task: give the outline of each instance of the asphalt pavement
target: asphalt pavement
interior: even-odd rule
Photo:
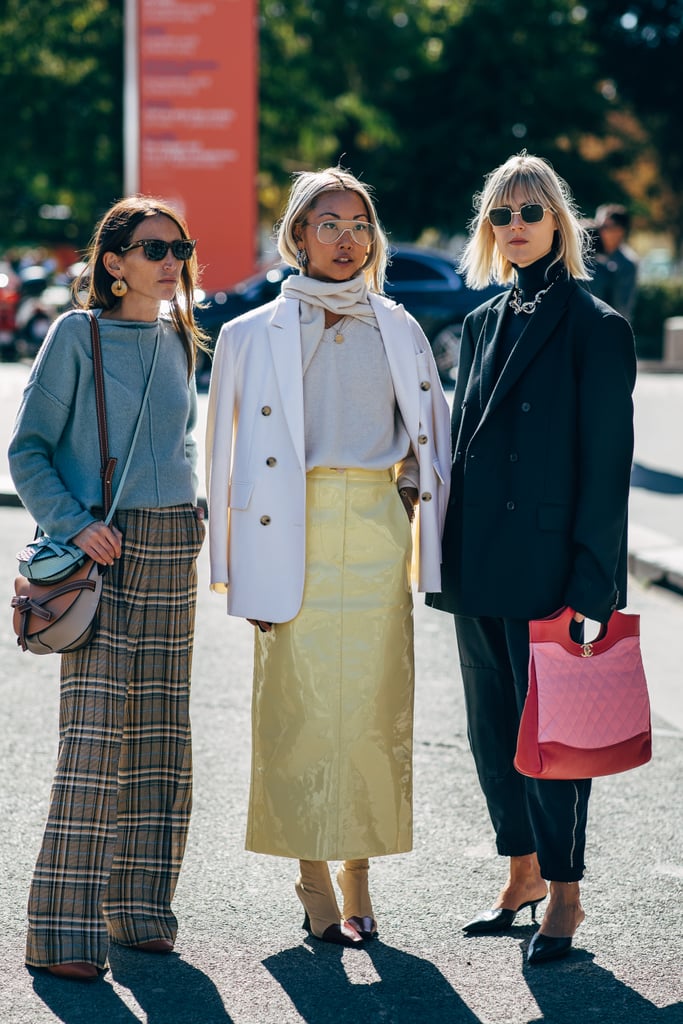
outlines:
[[[174,904],[180,927],[175,954],[156,958],[113,946],[108,973],[94,985],[80,986],[25,969],[23,963],[26,895],[44,823],[58,736],[58,659],[19,653],[10,628],[9,600],[16,553],[33,529],[7,481],[6,462],[0,461],[0,567],[8,589],[6,629],[0,632],[0,747],[5,781],[0,793],[0,879],[0,1024],[337,1024],[344,1021],[390,1024],[585,1024],[683,1024],[681,897],[683,893],[681,786],[683,782],[683,598],[677,589],[683,581],[683,375],[643,373],[636,389],[637,442],[631,503],[630,555],[633,572],[627,610],[640,612],[644,657],[653,707],[654,757],[649,764],[624,775],[595,780],[590,812],[586,878],[582,889],[587,918],[566,961],[527,968],[523,955],[533,930],[525,910],[509,932],[499,937],[465,938],[460,926],[494,898],[503,879],[504,863],[497,857],[468,747],[451,618],[416,601],[415,840],[412,854],[373,860],[371,883],[381,937],[361,952],[321,944],[301,930],[301,909],[294,892],[295,864],[284,859],[257,856],[243,851],[250,755],[251,627],[226,616],[224,599],[209,593],[207,551],[202,551],[192,699],[195,775],[195,804],[188,848]],[[28,367],[0,365],[0,460],[4,454]]]

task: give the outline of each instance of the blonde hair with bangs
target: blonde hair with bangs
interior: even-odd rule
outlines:
[[[388,256],[388,244],[386,236],[377,216],[370,186],[365,185],[349,172],[339,167],[313,172],[304,171],[295,174],[285,211],[277,227],[277,239],[278,251],[284,262],[290,266],[297,267],[297,248],[295,230],[304,223],[320,196],[337,191],[353,192],[360,196],[366,208],[368,219],[375,229],[375,236],[366,262],[362,269],[369,290],[379,293],[383,292]]]
[[[488,211],[497,206],[511,206],[513,197],[522,194],[526,203],[537,203],[551,210],[555,217],[556,227],[553,249],[556,262],[563,262],[570,275],[578,280],[587,280],[591,277],[584,259],[590,248],[589,236],[579,221],[577,208],[568,185],[554,170],[547,160],[523,152],[512,157],[485,177],[483,190],[474,197],[475,214],[470,226],[470,236],[460,261],[460,267],[470,287],[483,288],[492,283],[508,284],[515,280],[515,267],[498,249],[492,227],[488,219]]]

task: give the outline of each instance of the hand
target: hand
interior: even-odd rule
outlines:
[[[205,518],[205,511],[202,505],[198,505],[194,507],[194,513],[196,518],[198,522],[203,522]]]
[[[580,623],[584,621],[586,617],[582,613],[578,612],[575,611],[573,617],[573,621]]]
[[[413,487],[400,487],[399,493],[409,520],[412,524],[415,514],[415,507],[418,500],[418,490]]]
[[[82,550],[98,564],[112,566],[115,559],[119,558],[121,554],[121,544],[123,537],[122,533],[114,526],[108,526],[102,522],[98,521],[90,524],[72,538],[72,542]]]
[[[261,631],[266,633],[272,631],[273,623],[268,622],[260,620],[248,619],[246,620],[254,626],[258,626]]]

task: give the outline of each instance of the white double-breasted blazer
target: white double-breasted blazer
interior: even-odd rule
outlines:
[[[217,341],[210,387],[206,440],[206,456],[211,576],[211,588],[228,593],[228,614],[274,622],[290,621],[301,607],[305,570],[306,478],[302,358],[298,299],[281,297],[224,325]],[[380,295],[369,296],[384,344],[396,398],[419,468],[419,510],[416,534],[419,590],[435,592],[441,588],[441,536],[448,500],[450,473],[450,413],[427,338],[403,307]]]

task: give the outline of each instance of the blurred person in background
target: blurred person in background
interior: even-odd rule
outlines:
[[[597,208],[593,222],[599,241],[595,248],[593,259],[595,274],[589,286],[592,293],[606,302],[631,322],[637,294],[638,256],[626,242],[630,228],[630,215],[624,206],[617,204],[606,204]]]
[[[320,940],[354,948],[375,936],[378,926],[368,886],[369,858],[410,851],[412,844],[412,746],[414,677],[410,523],[415,515],[419,590],[440,589],[440,538],[447,501],[450,455],[448,407],[427,338],[413,317],[382,294],[388,247],[369,188],[341,168],[297,174],[279,230],[278,249],[285,262],[300,271],[284,280],[279,298],[224,325],[218,340],[210,387],[207,438],[211,589],[227,593],[228,614],[244,617],[256,627],[252,707],[252,765],[246,846],[251,851],[299,860],[295,890],[305,910],[304,927]],[[342,861],[335,876],[344,899],[340,913],[327,861]]]
[[[467,315],[452,414],[453,463],[452,486],[443,540],[442,593],[428,597],[430,605],[454,613],[471,748],[496,837],[497,852],[509,859],[509,875],[493,905],[463,926],[468,935],[494,934],[509,929],[523,907],[534,912],[550,891],[549,905],[526,953],[529,964],[565,957],[585,915],[580,901],[590,780],[549,781],[523,777],[513,766],[520,718],[528,687],[529,620],[549,616],[562,606],[573,609],[576,629],[585,617],[601,622],[626,604],[626,526],[633,439],[633,390],[636,370],[633,334],[626,320],[578,284],[589,277],[584,258],[588,243],[568,187],[545,160],[522,153],[491,172],[475,202],[476,213],[461,263],[469,285],[482,288],[492,281],[513,286]]]

